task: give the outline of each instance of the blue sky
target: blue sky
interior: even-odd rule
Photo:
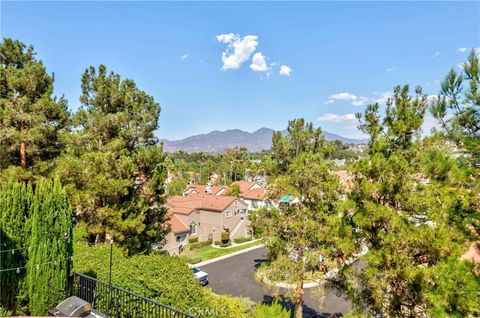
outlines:
[[[368,103],[384,98],[396,84],[421,85],[428,94],[437,94],[440,81],[449,70],[465,60],[468,52],[461,48],[480,48],[480,2],[340,2],[266,3],[252,2],[239,3],[157,2],[10,2],[1,1],[1,36],[14,38],[33,45],[50,72],[55,72],[55,93],[66,97],[72,110],[79,108],[80,78],[86,67],[103,63],[111,70],[136,81],[139,87],[155,97],[162,107],[158,137],[176,139],[199,133],[236,128],[253,131],[261,127],[284,129],[289,119],[303,117],[328,131],[350,137],[360,137],[351,114],[362,111]]]

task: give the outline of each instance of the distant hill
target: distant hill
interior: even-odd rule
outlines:
[[[237,146],[246,146],[249,152],[255,152],[270,149],[272,144],[272,137],[274,130],[269,128],[261,128],[256,131],[251,133],[237,129],[222,131],[213,131],[209,133],[192,136],[179,140],[172,141],[163,139],[164,149],[167,153],[182,150],[189,153],[202,151],[212,153],[221,153],[227,148],[231,148]],[[322,132],[327,140],[338,140],[344,143],[361,144],[366,142],[366,140],[360,139],[354,139],[348,138],[324,131]]]

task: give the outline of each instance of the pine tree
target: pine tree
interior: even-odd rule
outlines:
[[[72,266],[73,247],[72,238],[72,213],[66,193],[58,181],[41,180],[37,183],[32,200],[31,237],[29,241],[27,272],[27,281],[30,313],[34,315],[45,315],[49,309],[54,308],[67,295],[68,287],[68,280]]]
[[[449,184],[449,177],[454,171],[454,165],[422,140],[420,132],[428,100],[419,87],[414,96],[410,96],[408,86],[394,88],[394,97],[388,101],[385,116],[380,116],[378,104],[368,105],[364,115],[356,115],[360,120],[360,129],[370,135],[369,146],[369,157],[356,162],[353,167],[355,177],[354,188],[349,197],[349,219],[356,230],[352,234],[352,242],[366,241],[370,248],[363,260],[365,265],[346,267],[344,272],[350,297],[356,308],[372,314],[390,317],[428,317],[432,307],[430,291],[438,285],[437,271],[450,259],[458,260],[462,252],[466,234],[456,228],[455,215],[472,208],[475,195],[466,189]],[[432,185],[422,186],[415,178],[420,172],[426,174],[432,179]]]
[[[24,169],[36,166],[35,173],[42,172],[49,167],[44,162],[56,157],[61,150],[59,139],[59,133],[66,125],[69,117],[66,101],[62,98],[58,99],[52,96],[54,76],[48,74],[42,62],[36,59],[33,47],[28,47],[19,41],[5,38],[0,45],[0,60],[1,64],[0,77],[0,149],[0,169],[10,166],[19,166]]]
[[[82,94],[80,98],[82,106],[74,115],[74,130],[66,136],[67,144],[65,153],[59,160],[56,172],[69,190],[72,198],[72,205],[80,222],[87,224],[90,242],[101,242],[111,237],[129,252],[150,250],[153,244],[162,241],[166,233],[161,225],[165,222],[166,211],[162,206],[164,189],[163,185],[166,175],[162,148],[157,146],[154,132],[157,127],[160,110],[159,104],[154,101],[153,97],[138,88],[132,79],[122,80],[119,75],[112,72],[108,73],[104,64],[97,68],[91,67],[82,75]]]
[[[292,195],[300,200],[295,204],[280,204],[278,208],[257,210],[251,217],[254,229],[263,238],[271,256],[270,262],[262,269],[260,275],[268,281],[282,281],[296,286],[289,294],[295,304],[295,317],[302,318],[303,288],[306,278],[321,281],[327,271],[339,265],[353,250],[348,248],[349,242],[344,242],[342,237],[338,235],[343,218],[341,214],[340,199],[337,193],[338,181],[335,175],[331,173],[327,158],[329,153],[326,147],[322,147],[322,137],[319,129],[314,131],[312,123],[304,125],[303,119],[291,121],[289,128],[290,135],[286,137],[280,136],[274,137],[274,144],[281,145],[285,157],[281,158],[277,147],[277,157],[278,171],[284,171],[270,185],[268,197],[276,202],[283,196]]]

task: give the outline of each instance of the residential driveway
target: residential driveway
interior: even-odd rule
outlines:
[[[256,302],[263,303],[261,302],[269,303],[272,299],[272,291],[267,288],[261,283],[255,280],[254,270],[256,265],[265,260],[266,254],[265,247],[257,249],[216,262],[201,267],[201,269],[209,274],[209,287],[216,293],[247,297]],[[332,291],[326,291],[324,306],[320,309],[320,304],[319,297],[314,295],[313,289],[306,289],[304,297],[304,317],[337,317],[349,311],[351,307],[349,302],[338,296]],[[282,295],[284,291],[280,291]]]

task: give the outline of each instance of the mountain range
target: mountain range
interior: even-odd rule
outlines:
[[[256,152],[270,149],[272,144],[272,137],[274,130],[269,128],[261,128],[251,133],[238,129],[232,129],[224,131],[220,131],[216,130],[206,134],[195,135],[179,140],[168,140],[164,139],[160,140],[163,144],[165,152],[173,152],[182,150],[189,153],[196,152],[220,153],[228,148],[232,148],[236,146],[246,146],[249,152]],[[338,140],[344,143],[359,144],[367,143],[365,139],[356,139],[348,138],[335,134],[323,131],[323,134],[327,140]],[[286,130],[281,132],[286,134]]]

